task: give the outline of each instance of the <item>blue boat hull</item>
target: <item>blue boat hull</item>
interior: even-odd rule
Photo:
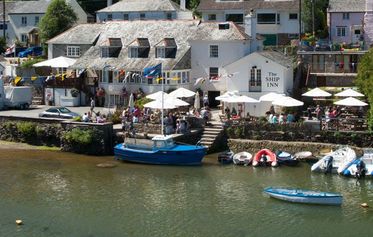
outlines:
[[[201,165],[202,160],[205,155],[205,148],[200,146],[196,146],[178,145],[171,149],[147,150],[139,150],[126,147],[122,144],[119,144],[114,147],[114,154],[116,159],[119,160],[130,162],[147,164],[168,165]]]
[[[271,197],[290,202],[303,203],[310,204],[333,205],[342,205],[343,196],[338,193],[323,192],[308,190],[295,189],[287,188],[270,188],[265,188],[264,192],[268,194]]]

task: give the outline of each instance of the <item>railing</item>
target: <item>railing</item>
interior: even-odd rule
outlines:
[[[358,63],[349,63],[347,64],[341,63],[335,62],[337,63],[312,63],[307,65],[311,65],[311,73],[357,73],[357,71]]]

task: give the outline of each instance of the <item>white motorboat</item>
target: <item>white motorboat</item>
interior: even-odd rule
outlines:
[[[356,154],[354,150],[347,146],[341,148],[331,152],[326,155],[321,159],[319,161],[312,165],[311,170],[312,171],[330,173],[341,173],[350,163],[356,159]]]
[[[352,176],[357,178],[361,178],[365,176],[369,176],[372,177],[373,175],[373,149],[365,149],[364,152],[363,156],[351,162],[349,165],[342,173],[345,176]]]
[[[240,152],[238,153],[233,156],[233,160],[234,164],[239,165],[248,165],[252,162],[252,158],[253,158],[252,154],[248,152]]]

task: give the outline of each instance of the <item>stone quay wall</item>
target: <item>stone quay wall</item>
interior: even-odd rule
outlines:
[[[101,123],[103,124],[93,123],[75,122],[70,120],[43,118],[34,118],[10,116],[0,116],[0,140],[4,140],[18,142],[22,142],[34,145],[42,145],[60,147],[62,151],[81,153],[91,155],[109,155],[113,154],[113,128],[112,123]]]
[[[315,156],[319,156],[321,153],[321,151],[326,151],[335,150],[338,148],[338,144],[325,143],[307,142],[281,141],[261,140],[257,140],[229,139],[228,144],[229,148],[235,153],[244,151],[249,152],[253,154],[257,153],[260,150],[266,148],[275,151],[280,150],[288,152],[292,154],[303,151],[310,151]],[[359,156],[363,154],[362,148],[356,147],[352,147]]]

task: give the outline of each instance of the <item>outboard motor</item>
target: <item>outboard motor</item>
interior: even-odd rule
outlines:
[[[364,178],[366,173],[365,163],[361,160],[356,166],[357,169],[356,172],[355,176],[357,179]]]
[[[328,156],[325,162],[326,162],[325,174],[330,173],[332,173],[333,165],[333,158],[332,156]]]
[[[267,156],[266,155],[262,155],[260,161],[260,162],[262,166],[266,166],[267,164]]]

